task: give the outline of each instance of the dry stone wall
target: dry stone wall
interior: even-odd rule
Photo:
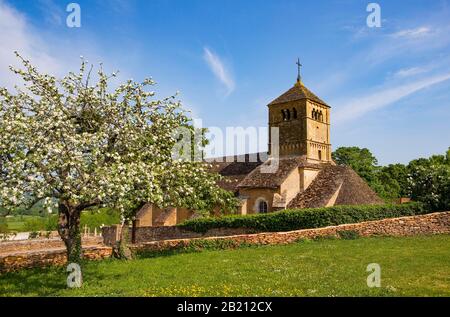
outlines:
[[[271,245],[292,243],[304,239],[309,239],[333,236],[339,238],[341,232],[353,232],[362,237],[377,236],[403,236],[441,234],[450,234],[450,212],[443,212],[418,216],[395,218],[351,224],[341,225],[315,229],[308,229],[285,232],[265,233],[247,234],[223,237],[211,237],[187,239],[178,239],[147,242],[134,245],[132,249],[136,252],[149,251],[164,251],[189,247],[189,245],[196,245],[199,240],[204,240],[208,242],[215,242],[221,245],[226,245],[236,247],[243,245]]]
[[[65,249],[57,248],[59,249],[52,249],[23,252],[17,252],[6,255],[0,255],[0,272],[6,272],[13,271],[25,268],[43,267],[50,266],[59,266],[67,263],[66,253]],[[83,248],[83,258],[90,260],[98,260],[111,257],[112,252],[112,248],[103,246],[91,246]]]
[[[0,272],[4,272],[16,270],[24,268],[39,267],[43,267],[53,265],[62,265],[66,264],[66,250],[63,241],[59,238],[53,238],[51,239],[43,239],[16,241],[6,241],[0,242]],[[102,237],[94,237],[83,237],[82,241],[83,247],[83,258],[91,260],[96,260],[110,257],[112,253],[112,248],[104,246]]]
[[[204,233],[199,233],[191,231],[175,226],[154,226],[152,227],[139,227],[135,228],[135,237],[134,241],[136,244],[155,241],[178,239],[203,238],[207,237],[228,236],[255,233],[255,230],[253,230],[242,228],[224,228],[212,229]],[[104,244],[110,246],[114,246],[120,237],[120,226],[102,227],[102,235],[104,240]],[[131,234],[129,238],[131,239]]]

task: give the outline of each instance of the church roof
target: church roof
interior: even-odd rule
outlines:
[[[294,86],[277,98],[270,103],[269,102],[269,106],[271,105],[283,103],[291,101],[299,100],[304,99],[308,99],[329,107],[326,103],[309,90],[301,81],[298,81]]]
[[[273,159],[270,159],[263,164],[257,167],[242,180],[238,186],[240,188],[276,188],[280,186],[294,169],[300,167],[307,167],[320,168],[320,166],[316,164],[308,163],[306,157],[307,156],[298,156],[294,157],[279,158],[278,165],[273,173],[261,171],[262,167],[267,167],[273,165]]]
[[[383,200],[379,198],[375,192],[370,188],[364,180],[359,177],[357,173],[353,171],[350,167],[329,165],[323,168],[314,180],[305,191],[301,192],[293,199],[288,203],[288,208],[316,208],[326,206],[335,193],[338,192],[335,205],[349,205],[372,204],[382,204]]]
[[[223,176],[223,179],[218,181],[217,185],[223,189],[235,192],[238,186],[247,176],[250,173],[263,163],[267,156],[267,153],[256,153],[252,154],[248,154],[229,157],[211,158],[204,160],[210,164],[210,172],[216,172]]]

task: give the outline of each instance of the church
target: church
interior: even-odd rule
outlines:
[[[269,213],[292,208],[314,208],[338,205],[383,204],[383,200],[349,167],[336,165],[332,160],[330,139],[331,107],[307,88],[302,82],[299,71],[295,85],[268,104],[269,146],[269,153],[262,153],[208,160],[212,167],[212,171],[220,174],[224,177],[217,185],[234,193],[240,200],[239,214]],[[183,208],[171,208],[161,209],[149,203],[138,212],[135,222],[135,226],[163,226],[174,225],[196,216],[194,212]],[[267,172],[273,164],[273,172]],[[271,135],[276,131],[278,135]]]

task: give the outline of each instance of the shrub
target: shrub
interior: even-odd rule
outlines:
[[[410,203],[399,205],[366,205],[344,206],[336,206],[323,208],[307,209],[299,209],[263,214],[232,216],[227,216],[216,218],[200,218],[187,221],[178,225],[182,228],[196,232],[203,233],[214,228],[244,228],[267,232],[286,231],[322,227],[350,223],[356,223],[366,221],[405,216],[410,216],[424,214],[429,211],[420,203]]]

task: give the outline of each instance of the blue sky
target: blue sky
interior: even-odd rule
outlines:
[[[164,97],[179,91],[181,100],[206,127],[248,126],[263,127],[267,125],[267,104],[294,84],[296,77],[296,57],[301,58],[303,82],[332,107],[332,147],[356,145],[369,148],[382,164],[401,162],[405,163],[412,159],[442,153],[450,146],[450,1],[440,0],[376,1],[381,5],[382,24],[380,28],[369,28],[366,23],[368,1],[346,0],[313,1],[275,0],[109,0],[74,1],[81,6],[81,28],[67,28],[65,7],[72,1],[47,0],[0,0],[0,84],[11,85],[14,81],[6,67],[15,63],[12,51],[18,50],[44,70],[58,75],[78,68],[80,54],[95,64],[102,61],[107,69],[121,71],[122,78],[142,79],[151,76],[159,83],[155,89],[159,96]]]

